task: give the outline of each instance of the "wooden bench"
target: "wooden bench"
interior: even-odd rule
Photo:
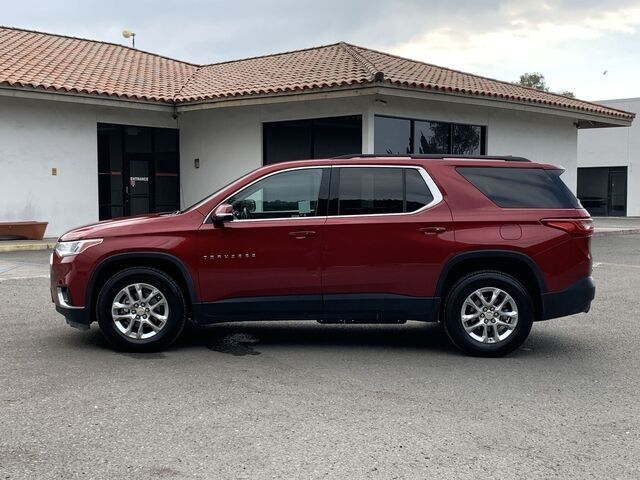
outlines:
[[[42,240],[47,226],[49,222],[23,221],[18,222],[0,222],[0,240],[14,240],[18,239],[37,240]]]

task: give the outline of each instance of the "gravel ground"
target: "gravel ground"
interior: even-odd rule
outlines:
[[[30,252],[0,255],[0,388],[0,479],[35,478],[248,478],[252,479],[287,478],[446,478],[477,479],[492,478],[623,479],[640,478],[640,354],[637,347],[640,279],[640,235],[594,238],[595,271],[599,291],[590,313],[536,324],[523,348],[504,359],[475,359],[458,354],[435,325],[415,323],[397,326],[329,326],[308,322],[237,323],[190,331],[170,351],[149,355],[121,354],[110,350],[95,326],[88,333],[70,329],[53,309],[47,288],[48,252]]]

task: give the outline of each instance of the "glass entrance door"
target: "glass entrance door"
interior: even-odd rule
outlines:
[[[591,167],[587,168],[578,168],[578,174],[577,195],[582,204],[589,212],[592,216],[626,216],[627,190],[627,167]]]
[[[99,220],[123,216],[136,215],[155,212],[172,211],[179,209],[179,173],[178,130],[172,129],[106,124],[98,124]]]

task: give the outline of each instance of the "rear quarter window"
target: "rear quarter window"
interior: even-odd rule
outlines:
[[[578,200],[560,178],[562,170],[549,170],[534,168],[466,167],[458,167],[457,171],[488,198],[500,207],[507,208],[571,209],[582,208]]]

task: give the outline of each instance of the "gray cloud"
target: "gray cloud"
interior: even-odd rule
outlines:
[[[447,26],[461,35],[498,28],[518,18],[531,22],[572,19],[578,11],[582,16],[604,5],[598,0],[532,1],[498,1],[482,0],[434,1],[332,0],[307,2],[288,0],[273,2],[249,0],[232,2],[192,0],[186,1],[134,1],[113,0],[96,2],[85,1],[8,3],[3,5],[2,24],[80,36],[126,44],[119,34],[123,28],[130,28],[137,32],[136,42],[139,48],[198,63],[205,63],[302,48],[343,40],[377,48],[391,48],[426,32]],[[609,0],[605,7],[612,8],[638,2]]]

